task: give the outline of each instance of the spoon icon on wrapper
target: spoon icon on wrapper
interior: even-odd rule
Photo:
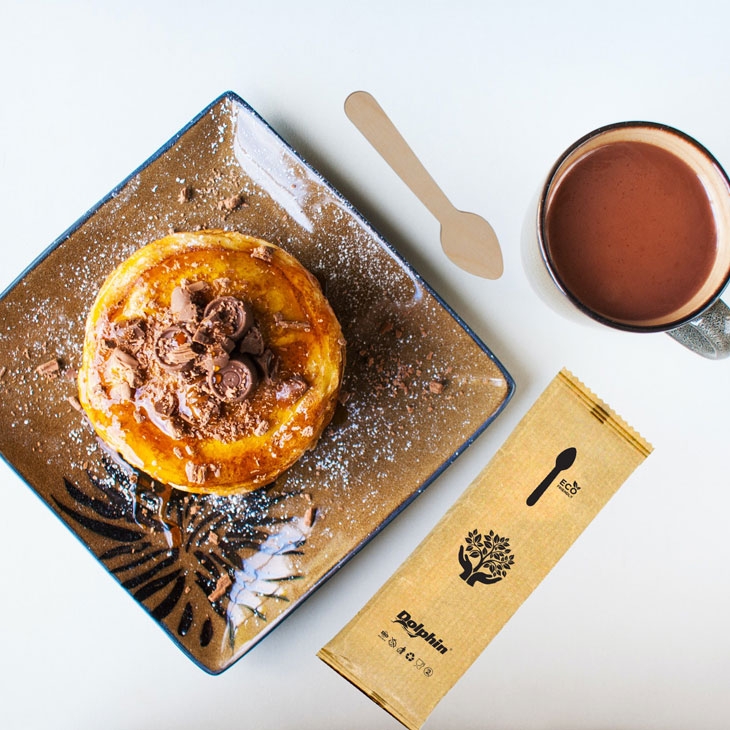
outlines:
[[[555,466],[529,496],[526,501],[527,506],[533,506],[540,498],[558,475],[561,472],[573,465],[577,452],[573,446],[564,450],[556,457]]]

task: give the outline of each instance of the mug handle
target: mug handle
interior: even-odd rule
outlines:
[[[730,307],[719,299],[694,320],[666,332],[674,339],[694,352],[710,359],[720,359],[730,356]]]

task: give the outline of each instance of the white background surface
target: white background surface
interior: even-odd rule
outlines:
[[[5,464],[0,464],[0,587],[0,727],[9,730],[38,728],[113,729],[397,728],[397,723],[318,660],[314,654],[377,590],[484,466],[558,369],[566,364],[653,443],[655,450],[428,719],[427,729],[722,730],[730,727],[730,547],[729,536],[730,361],[712,362],[693,355],[663,335],[641,336],[577,325],[548,310],[527,284],[520,257],[520,233],[528,205],[553,160],[572,140],[603,123],[639,118],[665,122],[694,135],[730,167],[730,6],[725,2],[426,2],[290,2],[0,2],[0,289],[10,283],[51,241],[223,90],[234,89],[361,209],[486,342],[514,376],[518,391],[505,413],[427,492],[257,648],[220,677],[210,677],[194,666]],[[342,107],[346,94],[361,87],[374,93],[456,206],[488,216],[502,241],[507,271],[496,283],[479,280],[449,264],[440,250],[437,224],[346,119]]]

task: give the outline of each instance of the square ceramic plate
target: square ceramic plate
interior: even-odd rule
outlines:
[[[418,494],[497,416],[512,395],[514,382],[493,355],[350,204],[275,133],[243,100],[229,91],[216,100],[65,233],[3,294],[0,304],[0,449],[5,459],[189,657],[210,673],[220,673],[247,652]],[[74,372],[79,363],[86,315],[104,278],[138,247],[170,231],[202,228],[233,229],[275,242],[292,253],[322,281],[348,342],[343,404],[317,446],[275,483],[248,495],[223,497],[191,495],[166,489],[104,449],[74,405]],[[35,368],[57,359],[61,372],[50,377]]]

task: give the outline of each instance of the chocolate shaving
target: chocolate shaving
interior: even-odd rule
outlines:
[[[170,392],[162,392],[158,397],[153,399],[153,406],[156,412],[161,415],[167,417],[171,417],[177,409],[177,400],[174,394]]]
[[[202,355],[199,362],[202,369],[208,373],[210,373],[226,366],[230,359],[229,353],[222,347],[211,347]]]
[[[63,373],[63,378],[70,382],[76,382],[78,375],[78,370],[75,368],[66,368]],[[2,373],[0,373],[0,378],[2,377]]]
[[[180,394],[180,399],[178,403],[179,416],[192,425],[196,425],[205,426],[220,413],[220,406],[213,398],[196,386],[191,386],[188,390]]]
[[[220,200],[217,205],[218,209],[227,213],[232,212],[242,206],[245,202],[244,194],[238,193],[227,198]]]
[[[189,481],[194,484],[202,484],[206,482],[207,468],[205,464],[197,464],[189,460],[186,464],[185,469],[186,475]]]
[[[132,389],[126,381],[121,383],[116,383],[110,387],[109,394],[110,398],[117,402],[122,402],[130,400],[132,396]]]
[[[141,318],[136,318],[119,324],[115,327],[114,336],[119,345],[123,345],[133,352],[137,352],[143,345],[146,337],[146,323]]]
[[[265,380],[270,380],[274,378],[278,368],[278,360],[274,354],[270,349],[266,349],[260,356],[255,356],[254,359],[260,369]]]
[[[35,372],[40,375],[42,375],[49,379],[52,379],[58,377],[60,370],[60,364],[58,359],[53,359],[43,363],[36,368]]]
[[[192,361],[195,357],[195,353],[192,349],[190,343],[186,343],[176,349],[166,353],[167,362],[173,365],[186,365]]]
[[[232,585],[232,580],[226,571],[220,575],[217,581],[216,586],[212,593],[208,596],[208,600],[212,603],[214,603],[225,595],[228,588]]]
[[[209,344],[213,341],[211,331],[207,324],[203,322],[196,330],[192,338],[192,342],[199,345],[205,346]]]
[[[255,356],[259,356],[263,354],[265,346],[263,335],[258,327],[254,325],[245,335],[241,340],[239,344],[239,352],[246,354],[250,354]]]
[[[178,203],[184,203],[190,201],[194,195],[194,188],[190,185],[184,185],[180,190],[178,194]]]
[[[286,320],[281,313],[277,312],[274,316],[274,321],[276,325],[284,329],[294,329],[308,331],[312,328],[309,323],[304,321]]]
[[[207,282],[201,280],[199,281],[189,282],[185,284],[188,291],[193,295],[201,293],[207,290],[209,286]]]
[[[312,506],[308,508],[306,512],[302,518],[302,522],[303,526],[307,528],[311,528],[314,523],[316,516],[316,508]]]
[[[113,349],[108,360],[114,365],[122,368],[131,369],[137,369],[139,364],[136,358],[118,347]]]
[[[140,373],[138,360],[132,355],[126,352],[117,346],[108,357],[105,373],[107,381],[112,384],[117,383],[125,383],[132,388],[138,387],[141,381],[141,377]]]
[[[274,249],[270,246],[263,245],[259,245],[250,252],[250,257],[258,259],[267,262],[273,261]]]
[[[185,285],[174,288],[171,297],[170,309],[173,315],[178,321],[189,322],[196,321],[198,317],[198,311],[196,306],[193,301],[191,291]]]

